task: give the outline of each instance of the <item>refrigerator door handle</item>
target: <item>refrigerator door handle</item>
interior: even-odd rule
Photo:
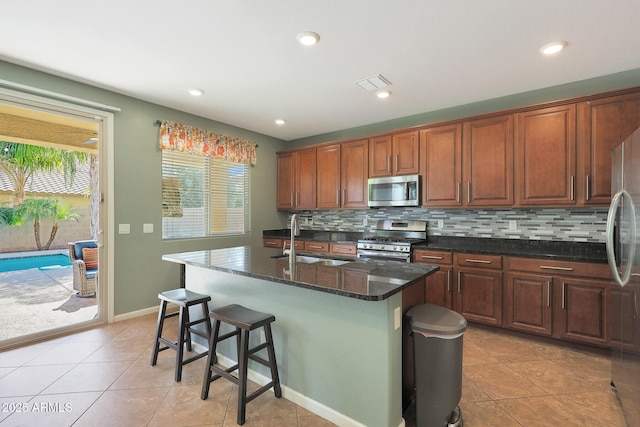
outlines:
[[[606,249],[608,261],[613,277],[620,286],[624,286],[629,282],[632,272],[633,260],[635,259],[636,239],[637,232],[636,227],[636,221],[635,208],[631,196],[627,191],[623,189],[616,193],[612,199],[607,219],[606,230]],[[628,263],[621,278],[616,263],[614,248],[614,227],[615,221],[620,204],[625,197],[631,212],[631,220],[629,221],[631,230],[631,234],[629,238],[630,243],[629,248]]]

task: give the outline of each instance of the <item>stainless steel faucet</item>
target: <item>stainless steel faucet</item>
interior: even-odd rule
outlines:
[[[295,236],[300,236],[300,229],[297,214],[293,214],[291,217],[291,230],[290,243],[289,262],[292,266],[295,262],[296,257],[295,248]]]

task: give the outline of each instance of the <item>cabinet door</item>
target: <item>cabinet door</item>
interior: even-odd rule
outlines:
[[[463,123],[463,181],[462,185],[463,201],[467,206],[507,206],[513,204],[513,170],[514,166],[513,155],[513,115],[471,121]]]
[[[296,154],[296,190],[294,200],[294,205],[296,209],[312,209],[316,208],[316,148],[312,149],[308,149],[295,152]]]
[[[393,175],[419,174],[419,133],[416,131],[392,135],[392,151],[393,157],[392,162]]]
[[[293,152],[277,154],[277,209],[294,209],[295,175],[295,156]]]
[[[502,285],[503,275],[500,271],[463,269],[457,269],[457,290],[454,308],[468,320],[494,325],[502,325],[502,297],[503,287]]]
[[[422,130],[420,136],[422,158],[421,173],[423,177],[423,206],[462,206],[461,188],[462,182],[462,124],[455,125],[438,127]]]
[[[339,143],[327,146],[317,148],[317,207],[320,209],[334,209],[340,207],[340,180],[341,158],[341,147]]]
[[[517,139],[516,143],[518,172],[516,181],[517,203],[521,205],[558,205],[575,204],[576,146],[576,137],[575,130],[576,114],[575,105],[559,106],[518,114],[517,118],[518,124]]]
[[[369,155],[369,149],[368,140],[360,140],[342,144],[341,175],[341,183],[342,193],[341,206],[345,208],[356,208],[368,206],[368,188],[367,184],[369,171],[368,167]]]
[[[505,284],[504,305],[505,326],[516,329],[546,335],[552,335],[552,316],[551,295],[552,277],[521,273],[511,273],[507,275]]]
[[[611,151],[636,130],[640,127],[640,94],[636,93],[585,102],[578,105],[578,147],[580,166],[578,177],[578,188],[583,190],[578,192],[585,204],[609,204],[611,197]]]
[[[452,299],[452,267],[441,266],[439,271],[436,272],[426,278],[425,299],[426,303],[437,305],[451,309],[453,308]]]
[[[558,333],[561,338],[604,346],[609,346],[610,335],[607,317],[610,294],[610,286],[608,282],[563,278],[554,278],[554,286],[558,301],[556,307],[558,314]]]
[[[388,176],[392,175],[392,167],[391,163],[392,155],[392,137],[389,135],[380,137],[369,139],[369,177],[373,177]]]

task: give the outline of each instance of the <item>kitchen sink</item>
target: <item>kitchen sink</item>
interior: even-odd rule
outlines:
[[[329,259],[307,256],[299,255],[295,257],[295,261],[299,263],[312,264],[316,264],[324,266],[338,266],[346,264],[353,261],[333,259]],[[280,255],[272,257],[274,258],[280,259],[289,257],[286,255]]]
[[[325,266],[338,266],[346,264],[352,262],[350,261],[341,260],[333,259],[320,259],[317,263],[317,264]]]

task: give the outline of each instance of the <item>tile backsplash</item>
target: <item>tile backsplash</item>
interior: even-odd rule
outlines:
[[[360,210],[298,211],[301,228],[307,230],[327,230],[364,232],[375,230],[376,222],[381,219],[427,220],[428,235],[467,237],[570,241],[604,243],[608,208],[604,208],[504,209],[457,209],[387,208]],[[442,228],[437,227],[442,220]]]

